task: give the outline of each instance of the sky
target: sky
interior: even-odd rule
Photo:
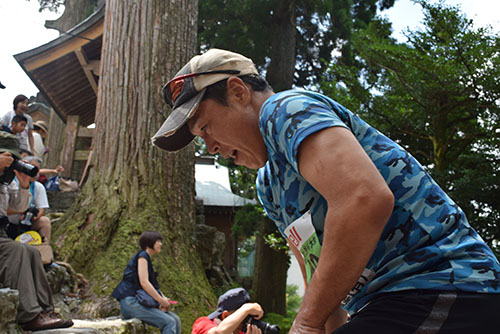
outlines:
[[[38,11],[39,5],[37,0],[0,0],[0,81],[7,89],[0,89],[0,116],[12,109],[12,101],[16,95],[23,94],[29,97],[36,94],[38,90],[13,57],[13,55],[27,51],[49,42],[59,36],[58,32],[52,29],[45,29],[44,24],[45,20],[53,20],[62,15],[46,11],[41,13]],[[500,32],[500,17],[496,14],[500,12],[500,0],[446,0],[449,5],[460,5],[463,12],[479,26],[492,25],[495,32]],[[408,27],[413,28],[417,26],[423,17],[420,6],[414,4],[409,0],[396,0],[395,6],[389,10],[381,13],[392,21],[395,33],[395,37],[402,38],[401,31]]]

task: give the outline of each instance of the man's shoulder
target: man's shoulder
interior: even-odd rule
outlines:
[[[34,185],[36,193],[37,192],[46,192],[46,190],[43,184],[38,181],[34,181]]]
[[[214,321],[209,318],[206,316],[198,318],[193,324],[191,334],[205,334],[212,328],[217,327],[217,326]]]

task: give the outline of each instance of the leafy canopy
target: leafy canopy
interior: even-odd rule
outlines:
[[[496,247],[494,240],[500,240],[500,204],[498,199],[499,175],[499,127],[500,87],[498,83],[500,76],[500,36],[487,27],[475,28],[473,22],[460,12],[459,8],[447,6],[442,1],[433,5],[424,0],[418,0],[424,11],[423,29],[405,32],[406,42],[400,43],[390,37],[390,23],[380,19],[373,22],[365,29],[357,31],[353,37],[353,46],[359,57],[356,66],[343,66],[339,64],[332,64],[321,86],[324,92],[359,114],[373,125],[406,148],[424,165],[428,167],[435,178],[464,209],[472,223],[492,246]]]

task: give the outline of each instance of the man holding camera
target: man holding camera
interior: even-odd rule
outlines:
[[[12,182],[12,178],[7,177],[9,169],[15,160],[20,158],[17,138],[13,135],[6,132],[0,132],[0,269],[0,284],[4,287],[8,287],[19,291],[19,306],[16,321],[26,330],[37,330],[68,327],[72,326],[73,321],[61,319],[53,310],[52,295],[44,270],[39,251],[34,247],[17,242],[8,237],[5,230],[8,223],[7,210],[25,211],[28,206],[31,196],[29,190],[29,176],[14,170],[13,171],[20,183]]]
[[[250,298],[248,292],[242,288],[235,288],[227,291],[219,297],[216,311],[207,316],[198,318],[192,326],[192,334],[228,334],[235,333],[262,334],[261,330],[255,325],[245,321],[249,316],[258,319],[262,318],[264,312],[258,303],[250,303]],[[242,328],[245,324],[246,328]]]
[[[29,188],[32,198],[27,210],[22,212],[17,212],[14,210],[9,210],[9,220],[11,224],[17,227],[22,231],[22,229],[27,229],[37,231],[42,238],[42,242],[46,244],[50,244],[51,230],[51,222],[49,218],[44,215],[45,211],[49,206],[46,190],[44,186],[39,182],[37,180],[39,174],[38,173],[30,179]],[[26,156],[23,160],[36,167],[40,170],[41,166],[41,159],[35,156]]]

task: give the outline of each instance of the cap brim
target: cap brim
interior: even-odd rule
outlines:
[[[205,93],[205,88],[196,95],[196,96],[179,106],[174,108],[171,114],[152,138],[153,144],[166,151],[178,151],[187,145],[196,137],[190,132],[186,122],[194,115]]]
[[[212,320],[216,318],[217,317],[222,314],[222,310],[219,310],[219,309],[215,311],[208,315],[207,317]]]

